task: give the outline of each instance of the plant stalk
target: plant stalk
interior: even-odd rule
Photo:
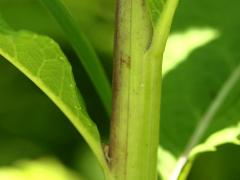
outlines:
[[[147,52],[150,45],[153,32],[147,5],[145,0],[117,0],[117,20],[116,29],[114,70],[113,87],[113,110],[111,126],[110,149],[110,166],[115,180],[153,180],[157,179],[157,173],[156,169],[157,159],[157,149],[159,141],[160,98],[161,82],[161,59],[149,56]]]

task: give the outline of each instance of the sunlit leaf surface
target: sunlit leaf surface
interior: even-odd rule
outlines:
[[[176,38],[169,38],[176,41],[168,44],[166,53],[164,57],[166,64],[164,72],[161,127],[159,154],[159,164],[158,169],[162,179],[176,179],[183,172],[181,179],[187,177],[192,162],[199,153],[215,150],[217,146],[227,143],[239,144],[238,137],[240,133],[238,123],[240,119],[238,111],[239,105],[238,97],[240,86],[239,87],[240,77],[240,68],[238,64],[238,60],[233,58],[229,59],[228,53],[230,49],[224,49],[221,53],[218,49],[222,49],[226,45],[222,43],[220,34],[215,31],[200,28],[199,30],[194,29],[194,33],[183,33]],[[197,39],[195,46],[199,49],[195,49],[193,45],[189,46],[192,48],[185,48],[189,43],[193,42]],[[179,39],[181,38],[182,46],[177,47]],[[174,51],[180,55],[174,57]],[[184,40],[184,38],[187,34],[190,36]],[[182,50],[181,53],[178,53],[178,48]]]
[[[16,67],[37,85],[61,110],[69,119],[81,134],[90,146],[102,164],[106,163],[105,162],[102,152],[99,134],[96,126],[92,120],[89,117],[85,109],[84,104],[75,83],[70,65],[65,56],[58,45],[50,38],[26,31],[14,31],[10,28],[1,20],[0,27],[0,55],[1,55]]]
[[[43,159],[32,161],[23,160],[16,163],[15,166],[4,167],[0,168],[0,179],[5,180],[57,180],[82,180],[82,178],[81,178],[74,173],[69,170],[56,160],[54,159],[47,158]]]

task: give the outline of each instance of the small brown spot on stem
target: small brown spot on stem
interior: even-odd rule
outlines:
[[[124,58],[125,57],[121,57],[120,61],[123,66],[125,64],[130,70],[131,66],[130,57]]]

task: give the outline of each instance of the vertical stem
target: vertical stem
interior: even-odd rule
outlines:
[[[154,56],[148,56],[147,50],[151,42],[152,32],[152,27],[146,3],[146,0],[117,0],[117,20],[115,48],[115,54],[113,88],[113,112],[111,128],[110,149],[110,164],[112,172],[116,180],[155,180],[157,177],[156,165],[157,161],[157,151],[159,132],[160,99],[161,75],[161,58],[154,58]]]

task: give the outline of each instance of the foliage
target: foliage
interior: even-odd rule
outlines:
[[[239,16],[237,7],[240,3],[235,0],[230,4],[224,0],[218,1],[191,1],[181,0],[180,4],[164,56],[160,135],[159,158],[158,171],[163,180],[180,174],[180,178],[196,179],[195,163],[201,163],[201,156],[210,151],[215,151],[226,144],[239,144],[239,103],[238,99],[239,91],[239,44],[238,29],[239,23],[230,20]],[[32,80],[51,98],[73,123],[90,145],[104,167],[106,165],[102,150],[99,131],[103,132],[101,135],[107,134],[108,124],[101,119],[107,119],[103,110],[99,110],[101,104],[95,92],[93,98],[89,91],[93,86],[85,79],[86,74],[80,77],[74,70],[74,76],[66,55],[73,65],[73,71],[76,67],[76,57],[68,44],[68,40],[52,18],[42,6],[32,0],[12,1],[0,0],[0,11],[10,24],[17,29],[26,29],[48,35],[56,39],[66,53],[64,55],[60,48],[52,39],[29,31],[12,30],[2,20],[0,24],[0,51],[2,56],[13,64]],[[0,84],[1,99],[0,108],[1,147],[0,154],[10,153],[9,157],[0,156],[0,164],[8,164],[20,158],[33,158],[54,152],[59,158],[70,159],[69,155],[79,147],[79,140],[78,135],[59,112],[39,90],[14,69],[0,59],[0,71],[1,75]],[[107,61],[112,55],[114,5],[113,1],[92,0],[79,2],[71,0],[64,0],[65,5],[69,8],[77,23],[78,29],[85,33],[107,67],[111,67],[111,61]],[[153,39],[154,51],[160,56],[159,47],[164,47],[164,43],[159,46],[160,39],[168,37],[166,33],[161,30],[164,25],[161,14],[169,1],[148,0],[153,26]],[[190,140],[196,130],[204,124],[207,125],[194,143],[188,146]],[[216,108],[211,112],[213,105],[221,96],[223,89],[229,87],[228,82],[233,78],[233,82]],[[83,157],[78,161],[97,163],[93,156],[89,160],[87,155],[82,152]],[[88,113],[76,86],[79,86],[88,107]],[[59,151],[70,142],[74,142],[67,150],[67,154]],[[16,146],[19,145],[19,154],[8,150]],[[58,97],[61,81],[63,85],[63,96]],[[208,123],[198,124],[206,119],[207,114]],[[39,67],[42,69],[40,75],[36,75]],[[92,119],[100,126],[98,131]],[[44,59],[52,59],[43,65]],[[81,168],[83,174],[88,170]],[[232,178],[238,176],[230,173]],[[15,7],[13,3],[21,3]],[[8,136],[6,141],[3,136]],[[193,166],[194,172],[190,171]],[[210,110],[210,119],[208,115]],[[84,152],[80,147],[80,151]]]

